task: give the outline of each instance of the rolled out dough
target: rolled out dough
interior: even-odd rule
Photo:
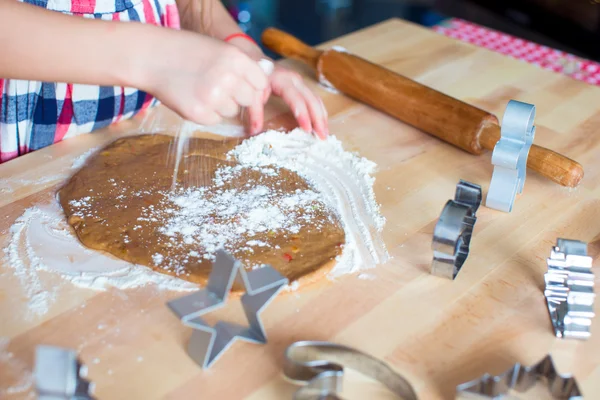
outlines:
[[[175,137],[155,134],[128,137],[117,140],[90,158],[59,192],[59,200],[70,224],[83,244],[93,249],[105,251],[126,261],[147,266],[157,271],[199,284],[206,284],[211,264],[207,251],[196,242],[174,236],[167,236],[161,230],[166,222],[160,218],[146,218],[150,209],[154,215],[160,215],[166,193],[171,193],[175,157],[170,150],[176,146]],[[241,233],[228,250],[247,266],[272,265],[291,281],[310,281],[326,273],[335,263],[335,258],[341,253],[344,242],[344,230],[336,214],[326,207],[311,205],[310,218],[301,218],[308,212],[304,209],[296,210],[295,233],[283,230],[276,231]],[[240,143],[240,140],[217,140],[190,138],[188,150],[179,168],[177,183],[189,187],[208,186],[207,199],[216,188],[214,179],[216,170],[228,166],[235,167],[237,163],[226,159],[226,153]],[[241,190],[257,183],[284,195],[313,189],[304,179],[290,170],[278,167],[277,174],[265,174],[259,170],[246,169],[229,181],[220,183],[219,190]],[[242,215],[232,217],[230,222],[235,225]]]

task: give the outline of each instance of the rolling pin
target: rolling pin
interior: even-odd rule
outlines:
[[[314,69],[320,82],[328,82],[337,90],[355,99],[371,106],[423,131],[458,147],[472,154],[479,155],[486,150],[493,150],[501,135],[499,123],[495,115],[442,93],[350,53],[333,49],[322,51],[311,47],[292,36],[275,28],[267,28],[262,35],[262,41],[267,48],[282,56],[301,61]],[[583,168],[579,163],[553,151],[533,144],[530,150],[527,165],[531,169],[561,185],[569,187],[577,187],[584,175]]]

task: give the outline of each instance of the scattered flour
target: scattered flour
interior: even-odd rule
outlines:
[[[147,113],[139,130],[144,133],[171,132],[177,132],[178,136],[182,136],[198,131],[207,132],[226,137],[245,137],[245,130],[244,126],[236,121],[229,123],[222,123],[211,125],[204,125],[196,124],[190,121],[184,120],[177,118],[173,119],[159,114]]]
[[[322,74],[320,70],[318,70],[318,74],[317,72],[319,84],[326,90],[332,93],[336,94],[340,94],[340,93],[330,81]],[[329,51],[333,51],[341,53],[349,53],[349,51],[343,47],[339,46],[335,45],[337,46],[332,46],[332,47]]]
[[[284,290],[289,291],[296,291],[299,287],[299,282],[297,281],[295,281],[289,284],[284,287]]]
[[[364,273],[360,273],[358,276],[359,279],[364,280],[375,280],[376,278],[376,276],[372,274]]]
[[[335,45],[331,47],[331,49],[341,53],[349,53],[349,51],[345,48],[343,46]]]
[[[82,167],[87,159],[88,158],[100,148],[96,147],[89,150],[79,156],[73,160],[73,162],[71,166],[71,169],[78,169]]]
[[[198,287],[186,281],[155,272],[144,266],[135,265],[112,257],[101,252],[88,249],[82,245],[71,230],[57,201],[53,201],[49,204],[36,206],[26,209],[23,215],[17,219],[10,229],[10,241],[4,251],[8,261],[8,265],[13,268],[16,276],[20,281],[29,303],[29,311],[34,315],[46,314],[56,297],[56,286],[50,289],[42,284],[40,272],[51,272],[60,274],[63,278],[80,287],[101,290],[113,287],[124,289],[137,287],[152,283],[161,288],[171,290],[192,290]]]
[[[210,125],[212,126],[194,124],[188,121],[187,120],[186,124],[191,124],[191,128],[195,131],[200,131],[209,132],[218,135],[226,137],[245,137],[245,129],[242,125],[226,124],[222,124]]]
[[[337,90],[323,75],[319,75],[319,83],[322,88],[329,92],[333,94],[340,94],[340,91]]]
[[[164,247],[166,252],[182,243],[189,244],[198,244],[198,251],[193,251],[182,259],[158,253],[153,255],[154,264],[177,274],[183,273],[186,264],[195,259],[204,259],[213,260],[217,249],[223,249],[232,252],[254,253],[254,248],[269,246],[266,242],[256,239],[256,235],[273,234],[298,234],[303,224],[316,232],[320,230],[325,219],[316,220],[314,217],[328,208],[320,199],[320,194],[310,189],[302,190],[298,189],[290,193],[277,186],[273,187],[262,184],[263,176],[279,175],[279,166],[261,167],[236,166],[224,166],[216,171],[212,186],[180,189],[158,193],[163,196],[159,207],[152,206],[144,207],[138,220],[141,226],[148,221],[160,221],[159,233],[168,245]],[[84,198],[70,203],[89,215],[89,202]],[[242,187],[231,188],[226,185],[234,179],[242,179],[247,183]],[[253,170],[261,173],[258,178],[249,178],[250,175],[242,175]],[[261,266],[249,264],[241,257],[246,266],[255,269]],[[335,223],[333,215],[329,214],[328,222]]]
[[[59,173],[52,175],[46,175],[36,179],[6,179],[1,181],[3,185],[0,189],[0,194],[10,194],[23,187],[33,187],[41,185],[55,184],[68,178],[73,172],[73,170],[78,169],[83,165],[88,157],[99,149],[97,148],[92,148],[74,159],[69,167],[63,167],[63,170]]]
[[[332,135],[325,140],[317,140],[311,135],[297,128],[288,133],[270,131],[246,140],[227,155],[232,159],[236,159],[242,166],[263,167],[277,166],[289,169],[297,173],[309,182],[319,194],[321,200],[338,214],[344,227],[346,242],[343,251],[330,275],[334,277],[346,273],[352,273],[365,268],[369,268],[386,261],[389,257],[380,234],[386,219],[380,214],[373,190],[375,163],[344,150],[341,142]]]
[[[244,126],[232,124],[217,124],[210,126],[199,125],[189,121],[182,121],[176,132],[176,146],[174,149],[175,160],[172,189],[175,189],[177,176],[182,158],[187,147],[190,139],[193,136],[194,132],[201,131],[213,133],[225,137],[245,137],[245,131]],[[156,127],[153,126],[151,132],[156,132]]]
[[[0,370],[2,373],[2,379],[0,382],[0,399],[34,399],[32,391],[34,384],[34,380],[30,368],[25,361],[14,356],[14,354],[8,351],[9,339],[0,336]],[[5,382],[11,382],[11,386],[7,386]]]
[[[375,163],[343,150],[341,142],[333,136],[320,141],[299,128],[288,133],[270,131],[246,140],[227,155],[242,165],[221,168],[213,179],[217,189],[208,193],[204,188],[182,189],[164,193],[164,201],[171,205],[164,212],[169,215],[158,215],[154,206],[148,206],[140,220],[141,225],[144,219],[164,218],[165,222],[162,232],[166,237],[200,244],[207,249],[206,253],[191,252],[189,256],[209,258],[220,247],[245,246],[250,250],[267,244],[253,239],[238,244],[239,233],[254,233],[284,230],[291,233],[297,231],[300,217],[311,223],[312,211],[317,212],[324,206],[334,210],[343,225],[346,243],[330,276],[334,277],[372,267],[387,260],[389,256],[380,235],[386,220],[381,215],[373,191]],[[195,284],[170,276],[155,272],[144,266],[134,265],[101,252],[88,249],[81,244],[70,228],[57,201],[35,206],[25,210],[10,229],[10,241],[4,251],[11,267],[22,284],[32,314],[44,315],[56,297],[56,286],[49,288],[43,285],[39,274],[54,273],[78,286],[98,290],[114,287],[124,289],[153,284],[162,289],[184,291],[198,289]],[[286,168],[297,173],[309,182],[313,189],[286,193],[250,181],[244,190],[228,190],[226,183],[248,168],[258,170],[267,175],[278,174],[279,168]],[[89,206],[91,196],[77,200],[82,212],[94,212]],[[79,168],[94,149],[73,161],[73,168]],[[153,254],[154,264],[163,266],[167,259],[163,254]],[[286,289],[295,290],[299,285],[293,283]],[[301,206],[305,211],[301,216],[296,212]]]

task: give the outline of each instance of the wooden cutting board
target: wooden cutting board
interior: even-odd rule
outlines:
[[[265,346],[237,342],[209,371],[201,371],[187,356],[184,349],[190,334],[165,306],[165,302],[181,294],[147,289],[99,292],[79,289],[54,279],[43,284],[57,285],[56,299],[45,316],[27,319],[25,293],[5,258],[0,261],[0,336],[9,338],[8,348],[0,352],[0,393],[16,382],[15,377],[31,368],[35,346],[42,343],[76,348],[87,365],[99,399],[289,399],[296,387],[282,379],[280,368],[284,349],[295,340],[327,340],[351,346],[386,360],[411,382],[421,399],[452,399],[456,385],[486,373],[500,373],[516,362],[532,364],[551,352],[560,371],[575,374],[587,399],[600,396],[600,317],[594,320],[592,338],[585,342],[561,340],[554,338],[543,297],[545,262],[558,236],[589,242],[589,254],[600,263],[600,89],[446,37],[400,20],[391,20],[323,45],[336,45],[501,116],[510,98],[537,105],[535,142],[581,162],[587,172],[581,185],[572,191],[529,173],[523,192],[510,215],[481,206],[471,245],[471,254],[457,279],[452,282],[430,275],[432,231],[445,202],[452,197],[458,180],[464,179],[481,185],[486,196],[493,169],[488,154],[477,158],[340,95],[326,91],[308,77],[309,84],[322,96],[330,114],[330,130],[349,148],[379,164],[374,190],[387,221],[383,237],[393,260],[361,275],[356,274],[280,296],[262,315],[270,341]],[[10,227],[26,208],[52,195],[65,178],[74,159],[90,149],[138,131],[141,124],[155,121],[168,128],[171,115],[161,107],[146,116],[88,135],[70,139],[0,166],[0,243],[4,248],[8,241]],[[384,390],[358,377],[347,385],[348,398],[374,398]],[[293,127],[293,121],[279,102],[273,101],[267,111],[270,127]],[[211,317],[243,322],[238,303],[234,302]],[[282,64],[306,74],[300,65],[284,60]]]

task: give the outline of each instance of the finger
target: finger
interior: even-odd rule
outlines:
[[[317,96],[318,99],[321,107],[323,111],[324,117],[324,124],[326,135],[327,136],[329,136],[329,127],[328,125],[329,121],[328,116],[328,112],[324,103],[321,97],[319,96]]]
[[[212,110],[202,105],[198,104],[191,110],[192,111],[188,114],[181,115],[186,119],[197,124],[204,125],[211,125],[218,124],[222,120],[221,116]]]
[[[239,111],[239,106],[233,98],[224,98],[218,102],[215,111],[221,116],[227,118],[232,118],[238,115]]]
[[[233,97],[237,104],[243,107],[248,107],[254,103],[256,97],[258,92],[250,85],[244,80],[239,80],[237,84],[233,90]]]
[[[328,136],[327,117],[324,106],[321,100],[305,85],[303,81],[294,77],[292,81],[294,85],[305,99],[308,110],[315,133],[322,139],[324,139]]]
[[[254,103],[251,106],[247,108],[248,114],[248,130],[251,136],[256,135],[262,131],[264,122],[264,104],[262,100],[262,95],[260,94],[256,96]]]
[[[259,66],[258,62],[254,61],[247,57],[247,61],[243,63],[240,63],[239,70],[242,77],[255,89],[262,92],[268,85],[268,78],[264,71]]]
[[[267,103],[270,97],[272,91],[270,85],[265,89],[265,90],[263,93],[262,103],[265,104]]]
[[[286,89],[282,92],[281,97],[290,108],[300,127],[308,133],[312,133],[313,129],[309,113],[307,108],[306,103],[299,91],[291,85]]]
[[[273,93],[281,97],[284,101],[291,109],[300,127],[307,132],[312,133],[312,126],[310,117],[306,103],[302,95],[289,79],[285,80],[282,79],[274,81],[273,86]]]

